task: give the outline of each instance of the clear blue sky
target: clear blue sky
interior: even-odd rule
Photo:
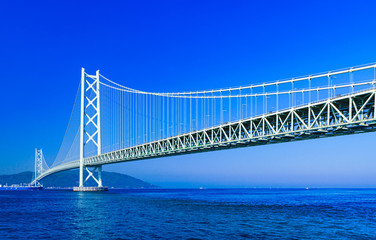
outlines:
[[[89,73],[100,68],[102,74],[133,88],[158,91],[192,90],[218,88],[258,83],[359,65],[376,61],[376,21],[375,17],[376,3],[372,1],[251,1],[1,1],[0,6],[0,53],[1,87],[0,102],[1,106],[0,129],[0,174],[13,173],[33,169],[35,147],[43,147],[47,161],[52,162],[56,156],[65,131],[80,78],[80,68],[85,67]],[[332,138],[173,157],[105,166],[103,170],[122,172],[167,187],[376,187],[375,133]]]

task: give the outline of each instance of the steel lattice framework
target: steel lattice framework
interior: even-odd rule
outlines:
[[[107,164],[185,154],[212,151],[224,149],[270,144],[318,138],[352,134],[374,131],[376,130],[376,89],[373,88],[368,90],[349,94],[344,96],[340,96],[322,101],[259,116],[208,128],[131,147],[85,158],[84,165],[94,167]],[[42,175],[38,176],[37,180],[57,172],[80,167],[80,161],[78,160],[57,166],[44,172]]]
[[[226,124],[202,130],[124,149],[92,157],[85,159],[85,165],[90,166],[95,166],[99,164],[104,164],[136,160],[165,156],[223,149],[238,147],[251,146],[300,140],[349,134],[371,131],[375,130],[375,90],[370,90],[343,97],[336,98],[306,106],[299,107],[280,112]]]

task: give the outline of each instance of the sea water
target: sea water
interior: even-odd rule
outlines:
[[[155,190],[111,190],[107,192],[92,192],[54,191],[49,190],[37,191],[0,192],[0,239],[376,239],[376,189],[157,189]]]

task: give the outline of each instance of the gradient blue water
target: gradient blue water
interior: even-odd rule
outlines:
[[[65,191],[17,192],[0,192],[0,239],[50,239],[165,239],[356,239],[376,239],[376,189],[366,189],[215,189],[195,190],[115,190],[104,193],[81,193]]]

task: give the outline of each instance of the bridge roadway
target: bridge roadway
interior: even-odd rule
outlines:
[[[89,157],[84,159],[84,163],[86,167],[91,167],[122,162],[139,160],[201,152],[211,151],[241,147],[262,145],[317,138],[360,133],[374,131],[376,130],[376,109],[375,105],[376,101],[376,87],[368,90],[337,97],[322,101],[263,115],[234,122],[227,123],[209,128],[163,139],[95,156]],[[45,177],[54,173],[71,169],[79,168],[79,160],[78,160],[56,166],[46,171],[35,180],[40,180]]]

